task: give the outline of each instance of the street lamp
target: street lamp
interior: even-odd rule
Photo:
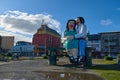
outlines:
[[[108,37],[108,46],[109,52],[108,56],[111,56],[110,51],[111,51],[110,48],[110,37]]]
[[[46,35],[45,37],[45,55],[46,53]]]

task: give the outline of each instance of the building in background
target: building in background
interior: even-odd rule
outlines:
[[[100,58],[101,56],[101,39],[100,34],[88,34],[87,38],[88,36],[88,40],[87,45],[89,47],[95,47],[93,48],[97,49],[92,52],[92,57],[96,58]]]
[[[39,54],[40,50],[40,48],[44,48],[44,50],[41,50],[41,52],[47,51],[45,49],[48,48],[56,48],[54,47],[59,48],[60,47],[61,41],[61,37],[59,33],[58,33],[54,30],[50,28],[45,24],[44,23],[43,21],[40,27],[37,31],[33,36],[32,43],[34,46],[34,52],[38,52]]]
[[[101,50],[104,55],[115,56],[119,53],[120,53],[120,32],[102,32],[104,33],[100,33],[101,37]]]
[[[10,51],[10,52],[19,54],[21,56],[33,56],[33,51],[34,47],[31,42],[21,41],[17,41],[19,42],[16,42],[15,46],[12,47]]]
[[[14,44],[14,36],[0,36],[0,49],[6,50],[10,50]]]

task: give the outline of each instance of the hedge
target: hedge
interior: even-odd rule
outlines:
[[[105,56],[104,59],[107,60],[113,60],[113,57],[111,56]]]

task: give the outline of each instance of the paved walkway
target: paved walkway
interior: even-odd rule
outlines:
[[[6,80],[4,79],[13,80],[61,80],[61,78],[60,76],[62,76],[63,79],[62,80],[74,80],[68,77],[72,77],[71,76],[73,77],[74,74],[78,75],[77,79],[74,79],[75,80],[80,80],[79,77],[81,73],[81,77],[85,77],[85,78],[87,77],[83,75],[86,74],[92,75],[88,77],[91,78],[93,78],[92,76],[95,76],[96,78],[96,74],[95,74],[89,70],[81,68],[81,66],[75,66],[69,63],[68,59],[66,58],[60,58],[58,62],[57,61],[57,65],[50,65],[49,66],[48,61],[47,59],[31,60],[14,61],[6,62],[0,62],[0,80]],[[97,79],[94,78],[94,79],[95,80],[101,80],[101,78]],[[55,78],[57,77],[58,79],[54,79],[53,76],[53,74]],[[60,75],[59,77],[57,76]],[[83,80],[85,79],[80,79]],[[97,77],[99,77],[98,75]]]

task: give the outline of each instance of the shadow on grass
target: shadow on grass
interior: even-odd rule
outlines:
[[[86,70],[86,69],[90,69],[92,67],[84,67],[84,65],[82,64],[78,64],[66,63],[62,63],[64,62],[58,64],[56,65],[60,67],[71,68],[77,68],[75,69],[80,68]]]
[[[79,65],[71,64],[65,64],[59,65],[59,64],[56,66],[62,67],[73,68],[73,67],[76,68],[83,68],[83,65]]]
[[[118,70],[116,71],[120,70],[120,66],[116,64],[94,64],[96,65],[92,67],[92,69],[101,70]]]

